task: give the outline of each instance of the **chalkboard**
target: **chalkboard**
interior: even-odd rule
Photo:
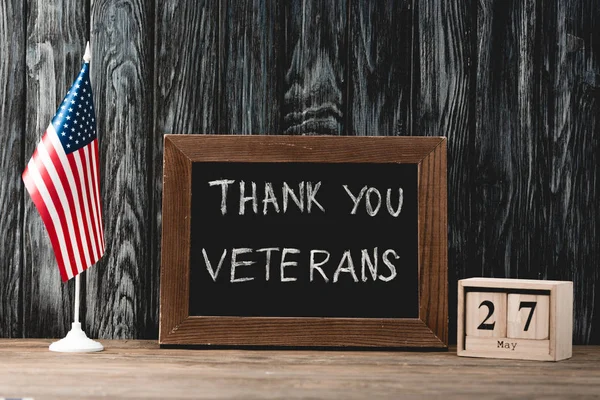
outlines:
[[[417,165],[390,163],[282,163],[275,168],[270,163],[211,163],[199,162],[192,165],[190,293],[189,315],[243,316],[416,318],[418,314],[417,199]]]
[[[160,343],[164,345],[239,345],[396,347],[420,347],[445,348],[447,344],[447,240],[445,139],[426,137],[309,137],[198,135],[166,135],[164,160]]]

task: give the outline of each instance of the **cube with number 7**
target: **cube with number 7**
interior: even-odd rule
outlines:
[[[549,335],[549,315],[550,295],[508,294],[508,301],[507,330],[507,338],[548,339]]]

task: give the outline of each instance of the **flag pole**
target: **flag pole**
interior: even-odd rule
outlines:
[[[78,274],[75,278],[75,296],[74,317],[74,323],[80,323],[79,318],[80,298],[80,274]]]
[[[81,324],[79,320],[80,294],[80,273],[75,278],[74,320],[71,329],[67,334],[66,337],[58,341],[54,342],[49,346],[49,350],[57,352],[95,352],[105,350],[102,344],[89,338],[81,328]]]
[[[58,341],[54,342],[49,346],[49,350],[57,352],[95,352],[105,350],[102,344],[96,341],[89,339],[85,333],[81,328],[80,317],[80,276],[83,270],[75,275],[75,288],[74,311],[74,321],[72,324],[71,330],[67,333],[66,337]],[[91,58],[90,46],[88,41],[83,59],[86,64],[90,62]]]

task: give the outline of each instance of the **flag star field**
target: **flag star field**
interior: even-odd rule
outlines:
[[[96,137],[96,131],[95,116],[89,74],[89,63],[84,64],[84,65],[71,89],[67,94],[52,121],[54,127],[67,155],[81,148],[93,141]]]

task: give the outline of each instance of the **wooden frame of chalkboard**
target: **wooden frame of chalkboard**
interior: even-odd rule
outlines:
[[[293,136],[171,135],[164,135],[164,169],[162,223],[162,248],[160,294],[160,321],[159,344],[166,345],[264,346],[388,348],[447,348],[448,338],[447,271],[447,196],[446,139],[442,137],[361,137]],[[190,315],[190,257],[192,201],[192,171],[194,163],[313,163],[416,164],[418,184],[418,318],[386,318]]]

